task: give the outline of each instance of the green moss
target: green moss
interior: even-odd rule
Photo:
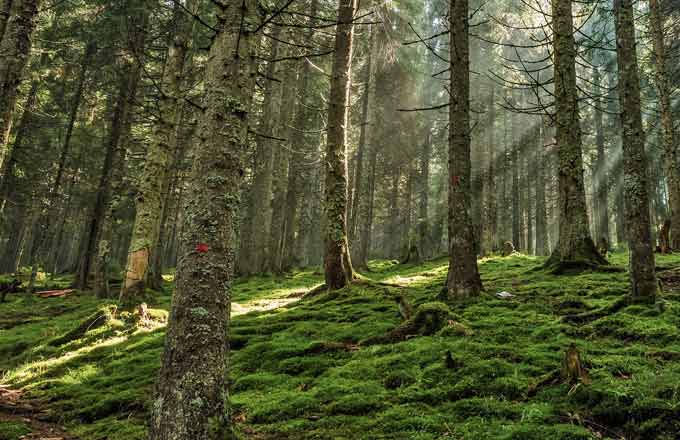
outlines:
[[[380,261],[371,262],[370,280],[335,293],[305,298],[275,310],[248,313],[232,318],[231,397],[240,430],[264,438],[333,439],[590,439],[596,437],[673,439],[680,430],[680,293],[670,287],[664,292],[663,305],[630,304],[607,316],[594,315],[583,323],[571,323],[565,316],[608,310],[629,291],[626,272],[592,272],[556,277],[541,269],[542,259],[519,255],[479,260],[486,291],[477,301],[446,306],[433,302],[446,276],[446,260],[429,261],[415,267]],[[48,410],[62,419],[70,431],[82,439],[142,439],[163,348],[164,329],[131,328],[112,318],[107,324],[51,346],[48,342],[66,335],[106,304],[85,293],[27,305],[17,297],[0,306],[0,367],[7,385],[25,388],[29,397],[49,402]],[[321,283],[321,276],[309,270],[281,276],[264,276],[238,280],[234,285],[233,299],[241,305],[296,296]],[[397,293],[406,297],[416,310],[432,312],[422,325],[427,330],[390,343],[366,346],[357,343],[388,333],[403,324],[393,299]],[[574,341],[593,383],[576,387],[550,380],[529,392],[531,387],[560,369],[563,351]],[[160,323],[170,303],[171,285],[167,284],[148,307]],[[659,256],[660,266],[680,267],[680,255]],[[626,254],[612,254],[610,262],[617,267],[626,267]],[[514,293],[511,299],[496,298],[494,293],[503,289]]]
[[[0,440],[18,440],[27,434],[31,433],[32,429],[26,423],[19,421],[0,421]]]

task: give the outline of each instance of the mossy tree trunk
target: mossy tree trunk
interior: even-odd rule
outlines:
[[[36,18],[41,2],[40,0],[15,0],[10,6],[9,14],[0,43],[0,167],[4,161],[7,150],[18,90],[23,71],[29,59],[31,48],[31,38],[35,25]]]
[[[125,152],[131,136],[132,112],[134,106],[143,69],[146,28],[150,12],[150,4],[145,0],[138,3],[131,24],[128,50],[129,60],[125,66],[125,73],[121,87],[119,101],[116,107],[109,137],[109,148],[113,150],[112,158],[110,169],[103,173],[108,175],[104,186],[100,186],[99,190],[102,194],[103,208],[97,231],[93,265],[94,279],[93,289],[98,297],[107,298],[111,296],[109,284],[109,273],[108,268],[113,249],[114,227],[123,202],[122,185],[125,163]]]
[[[360,118],[361,124],[358,144],[357,149],[354,180],[353,196],[351,200],[351,211],[349,231],[350,231],[350,242],[353,247],[357,243],[357,250],[360,246],[358,242],[359,236],[358,229],[361,216],[360,211],[361,207],[364,202],[365,193],[365,175],[367,146],[369,135],[369,126],[371,118],[372,82],[373,68],[373,52],[374,48],[375,32],[373,28],[369,26],[368,33],[369,31],[367,58],[363,73],[363,89],[361,97],[361,114]]]
[[[614,6],[616,19],[615,26],[616,31],[619,97],[621,112],[625,203],[627,236],[630,250],[629,267],[633,300],[654,300],[657,288],[655,273],[655,262],[651,237],[647,168],[647,160],[645,152],[645,137],[642,125],[640,91],[634,22],[634,13],[631,0],[615,0]]]
[[[425,129],[425,137],[420,150],[419,166],[420,165],[418,196],[418,220],[417,224],[418,240],[418,246],[422,258],[426,258],[430,257],[430,238],[429,215],[430,164],[432,153],[432,128],[428,122]]]
[[[238,272],[244,275],[259,273],[264,269],[264,264],[268,253],[267,238],[272,214],[271,209],[271,202],[274,161],[274,145],[271,139],[264,137],[258,137],[255,158],[253,181],[248,202],[247,213],[243,232],[241,236],[242,243],[239,255]],[[274,133],[274,128],[277,124],[277,109],[279,108],[280,86],[274,79],[277,75],[277,63],[270,61],[266,67],[266,83],[263,102],[263,112],[258,131],[264,135],[272,137]],[[275,26],[271,31],[273,37],[269,53],[270,60],[275,60],[278,55],[279,47],[280,27]]]
[[[18,197],[25,197],[24,193],[18,191],[19,180],[22,180],[17,176],[16,169],[18,166],[26,167],[31,160],[30,153],[30,134],[34,127],[34,113],[36,104],[39,85],[37,77],[31,84],[30,88],[23,106],[24,110],[19,121],[14,142],[9,150],[2,167],[0,178],[0,213],[3,213],[8,199],[13,198],[12,203],[16,204],[19,203]]]
[[[204,110],[200,120],[184,211],[186,223],[182,236],[175,291],[167,331],[161,369],[152,408],[149,434],[151,440],[184,440],[188,439],[219,440],[234,438],[230,417],[227,381],[228,343],[231,285],[233,280],[240,203],[240,189],[244,172],[244,157],[248,135],[248,124],[256,73],[254,58],[255,37],[253,31],[259,25],[257,1],[245,0],[236,8],[233,3],[217,4],[217,18],[218,28],[209,53],[205,76]]]
[[[496,156],[495,152],[496,148],[495,127],[496,114],[495,103],[495,85],[492,80],[490,86],[487,107],[488,114],[487,137],[487,165],[485,175],[486,196],[484,229],[483,238],[484,244],[482,247],[483,251],[493,252],[499,249],[497,213],[496,175]]]
[[[123,283],[119,298],[120,303],[125,307],[135,307],[140,300],[138,298],[150,284],[151,267],[160,231],[169,171],[174,161],[177,148],[177,128],[180,120],[183,101],[181,95],[191,29],[189,19],[183,8],[194,10],[192,4],[181,7],[176,4],[173,19],[174,33],[169,44],[161,81],[158,102],[159,115],[153,129],[154,133],[146,154],[143,170],[139,180],[138,194],[135,199],[136,212]],[[143,50],[144,42],[137,42],[135,51]]]
[[[602,107],[604,104],[603,100],[600,96],[603,89],[601,86],[601,74],[599,68],[595,68],[593,74],[593,83],[596,88],[593,92],[598,96],[595,98],[596,108],[594,109],[595,115],[595,139],[597,154],[595,168],[595,202],[596,209],[594,214],[596,217],[596,240],[600,240],[604,239],[608,244],[610,240],[609,227],[608,192],[608,175],[606,167],[605,144],[605,139]]]
[[[572,7],[572,0],[552,0],[555,99],[556,139],[558,154],[558,171],[559,199],[558,204],[559,232],[556,246],[546,263],[546,267],[555,267],[566,262],[579,264],[588,267],[606,263],[605,259],[598,253],[590,234],[584,185],[582,150],[575,68],[576,50],[574,38]]]
[[[325,199],[324,208],[326,219],[324,234],[325,240],[325,252],[324,259],[325,279],[327,287],[332,290],[342,288],[352,281],[353,275],[347,236],[347,167],[346,158],[348,119],[353,41],[354,15],[357,5],[355,0],[338,0],[338,23],[336,29],[335,47],[330,89],[326,157]]]
[[[12,5],[14,0],[0,0],[0,41],[2,41],[10,15],[12,9]]]
[[[670,234],[672,250],[680,250],[680,166],[673,114],[671,106],[671,98],[673,91],[673,87],[669,73],[668,58],[664,41],[664,26],[663,21],[665,17],[661,10],[658,0],[649,0],[649,28],[653,45],[652,53],[654,58],[655,82],[661,119],[663,155],[664,153],[665,174],[668,190],[668,200],[671,213],[671,229]]]
[[[475,236],[470,215],[471,168],[470,153],[470,111],[469,97],[470,91],[469,72],[470,68],[469,45],[468,0],[451,0],[449,9],[450,49],[450,95],[449,118],[449,202],[448,219],[449,241],[449,264],[447,282],[447,295],[449,299],[465,298],[478,295],[482,288],[475,251]]]
[[[541,134],[537,142],[537,148],[535,154],[536,173],[536,255],[545,256],[549,254],[549,244],[547,226],[546,195],[546,183],[544,166],[541,165],[545,163],[545,128],[541,120]]]
[[[510,159],[511,175],[512,221],[512,240],[513,244],[517,250],[522,250],[521,239],[521,226],[519,174],[519,166],[520,134],[521,130],[520,123],[520,117],[518,113],[511,113],[511,146]],[[513,91],[512,95],[514,105],[518,105],[517,95],[519,92]]]
[[[290,156],[289,145],[281,145],[274,151],[272,212],[268,241],[268,253],[264,270],[274,272],[281,272],[282,266],[285,229],[289,227],[287,223],[286,199],[289,180],[288,175]],[[281,112],[279,118],[282,126],[290,128],[284,130],[285,138],[289,139],[295,134],[291,128],[295,114],[289,110],[294,107],[297,77],[297,63],[286,60],[280,69],[284,72],[281,99]],[[292,56],[295,52],[289,48],[286,56]]]

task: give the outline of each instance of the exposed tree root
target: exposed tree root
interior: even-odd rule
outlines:
[[[433,335],[447,324],[451,315],[449,307],[445,304],[440,302],[426,303],[418,307],[413,318],[407,321],[383,335],[372,337],[360,342],[360,345],[369,345],[394,343],[406,340],[412,337]]]
[[[86,318],[79,326],[60,337],[56,338],[49,342],[49,345],[54,346],[59,346],[80,338],[86,334],[89,331],[103,326],[115,318],[117,310],[117,306],[113,305],[109,305],[101,308],[96,312]]]
[[[582,324],[589,323],[602,318],[616,313],[630,304],[628,298],[621,298],[615,302],[610,306],[595,310],[577,314],[566,315],[562,318],[563,322],[571,324]]]

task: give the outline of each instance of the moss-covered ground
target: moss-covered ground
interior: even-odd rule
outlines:
[[[542,259],[517,255],[479,260],[486,291],[480,298],[451,305],[451,324],[436,334],[388,344],[361,344],[364,340],[385,334],[402,323],[393,297],[403,295],[415,306],[433,301],[443,285],[447,267],[445,259],[408,267],[389,262],[374,262],[362,281],[342,291],[301,296],[322,282],[320,273],[311,271],[238,280],[232,299],[240,305],[231,326],[231,380],[233,416],[245,438],[270,439],[592,439],[680,439],[680,304],[680,275],[671,270],[680,266],[680,256],[657,257],[665,282],[661,301],[652,305],[629,305],[609,314],[598,313],[613,305],[628,292],[627,274],[623,271],[590,272],[577,275],[553,276],[540,269]],[[83,321],[109,304],[84,292],[61,298],[26,300],[13,294],[0,308],[0,382],[15,389],[24,388],[26,398],[38,400],[53,420],[82,439],[132,440],[145,438],[145,419],[163,347],[163,326],[135,327],[118,318],[79,334],[73,332]],[[572,342],[577,346],[590,379],[589,383],[567,383],[554,375],[561,370],[563,353]],[[0,421],[0,439],[14,439],[24,434],[24,426]],[[148,307],[167,310],[172,286],[168,280],[167,289]],[[614,266],[626,267],[625,254],[611,257]],[[513,294],[509,299],[494,296],[500,290]],[[273,300],[281,307],[265,311]]]

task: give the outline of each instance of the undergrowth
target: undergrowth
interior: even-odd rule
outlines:
[[[450,325],[432,335],[408,338],[401,342],[362,344],[365,340],[376,340],[403,324],[393,297],[402,295],[417,308],[433,301],[446,279],[446,260],[405,266],[383,261],[372,264],[363,281],[341,291],[297,298],[323,281],[315,271],[296,272],[285,277],[261,276],[237,281],[232,298],[248,312],[248,305],[290,298],[291,302],[275,310],[256,311],[233,317],[231,332],[231,394],[235,421],[245,437],[272,439],[593,439],[675,439],[680,431],[680,295],[670,277],[658,304],[624,306],[608,316],[598,312],[614,305],[629,291],[626,272],[612,271],[553,276],[540,269],[543,259],[518,255],[479,260],[486,292],[476,299],[450,305]],[[86,292],[63,298],[25,300],[16,295],[0,307],[0,368],[3,382],[42,402],[53,418],[82,439],[145,439],[145,421],[163,347],[163,328],[133,328],[114,318],[83,333],[73,331],[86,319],[111,302],[98,300]],[[592,382],[578,385],[544,380],[561,367],[563,353],[572,342],[577,346]],[[169,308],[171,283],[149,306],[152,310]],[[657,264],[666,270],[680,266],[680,256],[661,256]],[[614,266],[626,267],[626,255],[616,254],[610,260]],[[509,299],[494,296],[500,290],[513,294]]]

